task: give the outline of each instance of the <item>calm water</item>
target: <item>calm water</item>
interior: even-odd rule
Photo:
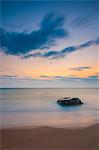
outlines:
[[[5,127],[9,127],[30,126],[37,126],[46,125],[60,127],[75,127],[86,126],[94,123],[99,121],[98,117],[99,113],[99,94],[98,96],[99,89],[1,89],[0,92],[0,111],[1,123],[0,127],[4,128]],[[57,99],[67,96],[75,97],[79,97],[84,103],[83,105],[79,106],[74,106],[64,107],[60,106],[56,103]]]

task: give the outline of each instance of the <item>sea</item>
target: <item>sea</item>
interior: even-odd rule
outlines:
[[[29,89],[23,88],[17,88],[9,89],[5,88],[7,89],[0,89],[0,128],[24,127],[45,126],[51,126],[61,128],[70,128],[83,127],[91,125],[97,123],[99,123],[99,89],[97,88],[27,88]],[[57,104],[57,100],[65,97],[75,97],[80,98],[80,99],[83,103],[83,105],[77,106],[61,106]]]

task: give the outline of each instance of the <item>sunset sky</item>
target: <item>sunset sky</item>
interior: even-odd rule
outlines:
[[[32,1],[34,0],[26,1],[10,1],[2,0],[1,5],[1,16],[0,29],[1,35],[0,58],[1,67],[0,72],[0,87],[32,87],[36,88],[53,87],[71,87],[98,87],[99,65],[99,4],[98,0],[89,1],[91,0],[85,1],[78,0],[76,1],[47,1]]]

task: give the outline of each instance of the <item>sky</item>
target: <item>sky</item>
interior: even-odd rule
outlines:
[[[27,1],[3,0],[1,2],[1,11],[0,32],[1,36],[0,51],[0,63],[1,67],[0,72],[0,87],[5,88],[60,88],[89,87],[98,87],[99,75],[99,61],[98,63],[99,55],[99,0],[86,0],[88,1],[80,0],[69,0],[71,1],[63,0],[51,1],[47,0],[45,1],[41,0],[37,1],[31,0]]]

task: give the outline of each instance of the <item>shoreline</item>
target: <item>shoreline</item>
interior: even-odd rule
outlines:
[[[93,150],[97,150],[99,149],[99,145],[98,141],[99,137],[99,124],[95,124],[88,127],[78,128],[61,128],[48,126],[34,127],[36,126],[30,127],[12,128],[0,129],[1,141],[1,149],[4,150],[44,150],[81,150],[86,149]]]

